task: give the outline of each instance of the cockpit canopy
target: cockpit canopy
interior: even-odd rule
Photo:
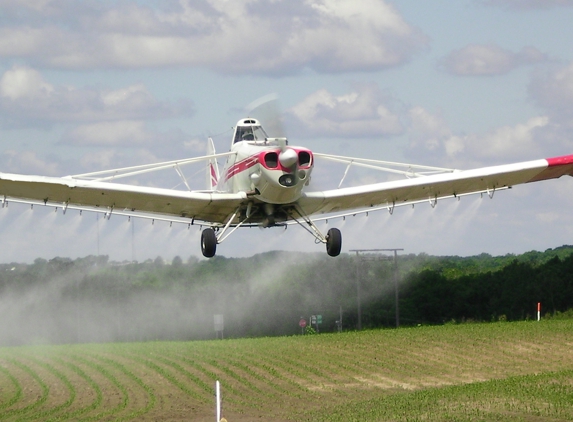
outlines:
[[[245,141],[252,142],[264,142],[268,136],[262,127],[259,121],[255,119],[251,118],[246,119],[242,119],[237,123],[233,140],[233,144],[234,143]]]

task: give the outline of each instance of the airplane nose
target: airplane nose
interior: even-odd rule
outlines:
[[[286,149],[279,154],[279,160],[282,166],[286,168],[290,168],[297,163],[298,160],[298,156],[297,152],[292,149]]]

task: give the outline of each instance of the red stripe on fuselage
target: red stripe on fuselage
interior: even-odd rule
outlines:
[[[252,167],[258,163],[258,154],[246,158],[234,164],[234,165],[227,169],[224,181],[228,181],[228,180],[241,172],[246,170]]]

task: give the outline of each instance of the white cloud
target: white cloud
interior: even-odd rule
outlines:
[[[194,153],[199,153],[204,156],[207,152],[206,141],[201,139],[193,138],[192,139],[188,139],[183,142],[183,147],[186,151],[190,151]]]
[[[483,45],[472,44],[453,51],[441,61],[441,67],[446,71],[454,75],[467,76],[487,76],[505,74],[519,66],[536,63],[548,59],[545,55],[533,47],[525,47],[517,54],[493,44]]]
[[[74,3],[71,7],[68,1],[23,3],[8,0],[0,8],[10,18],[0,31],[0,56],[7,58],[26,58],[37,64],[72,69],[112,67],[138,67],[178,65],[207,67],[225,73],[251,73],[287,74],[309,68],[322,72],[377,70],[405,63],[414,53],[427,46],[427,39],[419,31],[407,24],[393,6],[383,0],[370,0],[359,2],[352,0],[308,0],[295,4],[286,0],[240,0],[229,2],[215,0],[171,2],[156,8],[144,6],[135,1],[116,4]]]
[[[101,170],[121,167],[121,165],[118,165],[117,152],[116,150],[110,148],[106,149],[97,149],[97,152],[92,152],[88,153],[81,157],[80,161],[83,171],[96,171]]]
[[[566,125],[570,128],[573,124],[573,62],[568,65],[542,73],[538,73],[532,80],[529,86],[529,93],[533,100],[540,106],[547,110],[553,121]]]
[[[531,118],[524,123],[503,126],[484,133],[476,133],[470,134],[454,133],[440,113],[434,114],[419,106],[411,109],[409,113],[410,119],[409,135],[411,143],[408,155],[423,163],[427,163],[430,158],[441,165],[460,168],[467,168],[540,158],[551,148],[547,145],[551,141],[547,134],[553,127],[548,116],[538,116]]]
[[[115,145],[130,146],[145,145],[156,139],[155,136],[145,129],[145,125],[143,121],[107,121],[83,125],[76,127],[68,132],[64,138],[67,143],[78,145],[103,146]]]
[[[480,2],[487,5],[504,7],[506,8],[520,10],[543,9],[548,9],[558,7],[569,7],[573,6],[572,0],[477,0]]]
[[[45,97],[51,95],[54,91],[54,87],[44,81],[40,73],[33,69],[22,67],[14,67],[13,69],[5,72],[0,79],[0,96],[8,99],[14,101],[24,98],[33,100],[39,97]]]
[[[324,89],[318,90],[287,111],[290,118],[289,127],[294,127],[296,131],[319,136],[356,137],[375,137],[395,135],[402,133],[404,129],[401,121],[400,114],[396,109],[396,101],[382,92],[376,84],[356,84],[352,92],[344,95],[336,96]]]
[[[156,150],[148,148],[133,148],[128,150],[115,147],[104,147],[91,150],[83,155],[80,159],[74,174],[82,174],[149,164],[154,164],[175,159],[186,158],[180,154],[176,156],[166,157],[161,147]],[[205,166],[203,161],[187,165],[182,165],[177,169],[171,166],[151,171],[146,171],[118,180],[119,182],[136,185],[157,187],[169,189],[188,190],[185,183],[178,172],[179,170],[184,174],[187,184],[193,189],[205,189]],[[68,168],[66,174],[70,173]]]
[[[60,143],[65,145],[84,146],[105,148],[112,147],[116,148],[145,149],[160,159],[164,160],[181,158],[185,151],[205,153],[206,141],[199,142],[190,138],[190,136],[178,129],[173,129],[165,131],[159,131],[148,126],[143,120],[120,120],[118,121],[104,121],[80,125],[69,129],[64,134]]]
[[[44,159],[40,157],[33,151],[27,151],[5,150],[0,157],[2,172],[36,174],[50,176],[61,176],[60,164],[54,161]]]
[[[348,93],[337,96],[325,89],[318,90],[287,111],[287,125],[290,131],[318,137],[360,138],[391,137],[407,133],[410,143],[407,153],[408,158],[420,164],[430,164],[449,167],[466,168],[539,158],[549,154],[561,155],[567,152],[573,144],[562,135],[563,128],[548,115],[534,116],[521,123],[501,126],[481,133],[472,133],[454,132],[440,111],[432,112],[421,106],[415,106],[405,111],[403,105],[382,92],[376,84],[358,84]]]
[[[427,151],[442,150],[442,146],[446,139],[451,137],[451,133],[449,128],[443,117],[440,113],[436,114],[432,114],[421,106],[416,106],[409,110],[408,114],[410,119],[409,133],[411,141],[411,148],[417,149],[421,148]]]
[[[143,85],[138,84],[115,90],[108,89],[78,88],[71,86],[55,86],[45,81],[39,72],[28,67],[14,66],[0,77],[0,121],[13,126],[33,126],[67,122],[92,122],[104,120],[111,121],[133,119],[155,119],[192,114],[191,102],[181,100],[173,104],[157,100]]]
[[[466,137],[466,147],[472,156],[476,156],[485,159],[498,160],[506,157],[523,158],[541,158],[542,149],[535,132],[548,126],[549,120],[547,116],[539,116],[531,118],[526,122],[511,126],[504,126],[496,129],[483,135],[474,135]]]
[[[85,153],[79,160],[82,172],[112,169],[126,167],[136,165],[148,164],[162,161],[159,157],[149,150],[144,148],[125,150],[111,147],[107,148],[104,147]]]

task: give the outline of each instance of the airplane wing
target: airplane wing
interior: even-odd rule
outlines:
[[[386,205],[389,209],[396,206],[428,200],[431,204],[435,205],[435,201],[442,198],[480,192],[488,192],[492,195],[495,190],[505,189],[518,184],[533,182],[560,177],[564,175],[573,176],[573,155],[564,156],[506,165],[488,167],[471,170],[424,176],[409,179],[352,187],[306,193],[298,202],[301,207],[307,215],[329,213],[350,210],[367,209]]]
[[[52,177],[34,176],[0,173],[0,197],[4,202],[14,198],[27,203],[42,203],[52,205],[60,205],[64,208],[69,205],[83,209],[102,209],[121,211],[153,213],[189,218],[191,222],[195,220],[218,224],[224,224],[246,198],[245,193],[231,193],[180,191],[169,189],[147,187],[90,180],[83,180],[72,177]]]
[[[212,225],[225,225],[237,208],[247,200],[246,192],[230,193],[203,191],[182,191],[114,183],[100,180],[81,179],[77,176],[57,177],[34,176],[0,173],[0,202],[14,200],[18,202],[35,203],[82,209],[103,210],[119,214],[134,215],[141,213],[179,217]],[[414,178],[354,187],[304,193],[297,203],[307,215],[332,213],[341,211],[358,210],[366,211],[374,208],[398,206],[427,200],[434,206],[437,199],[479,192],[493,192],[519,184],[573,175],[573,155],[470,170],[419,176]],[[116,175],[105,179],[109,180],[120,176]],[[130,170],[127,174],[135,174]]]

